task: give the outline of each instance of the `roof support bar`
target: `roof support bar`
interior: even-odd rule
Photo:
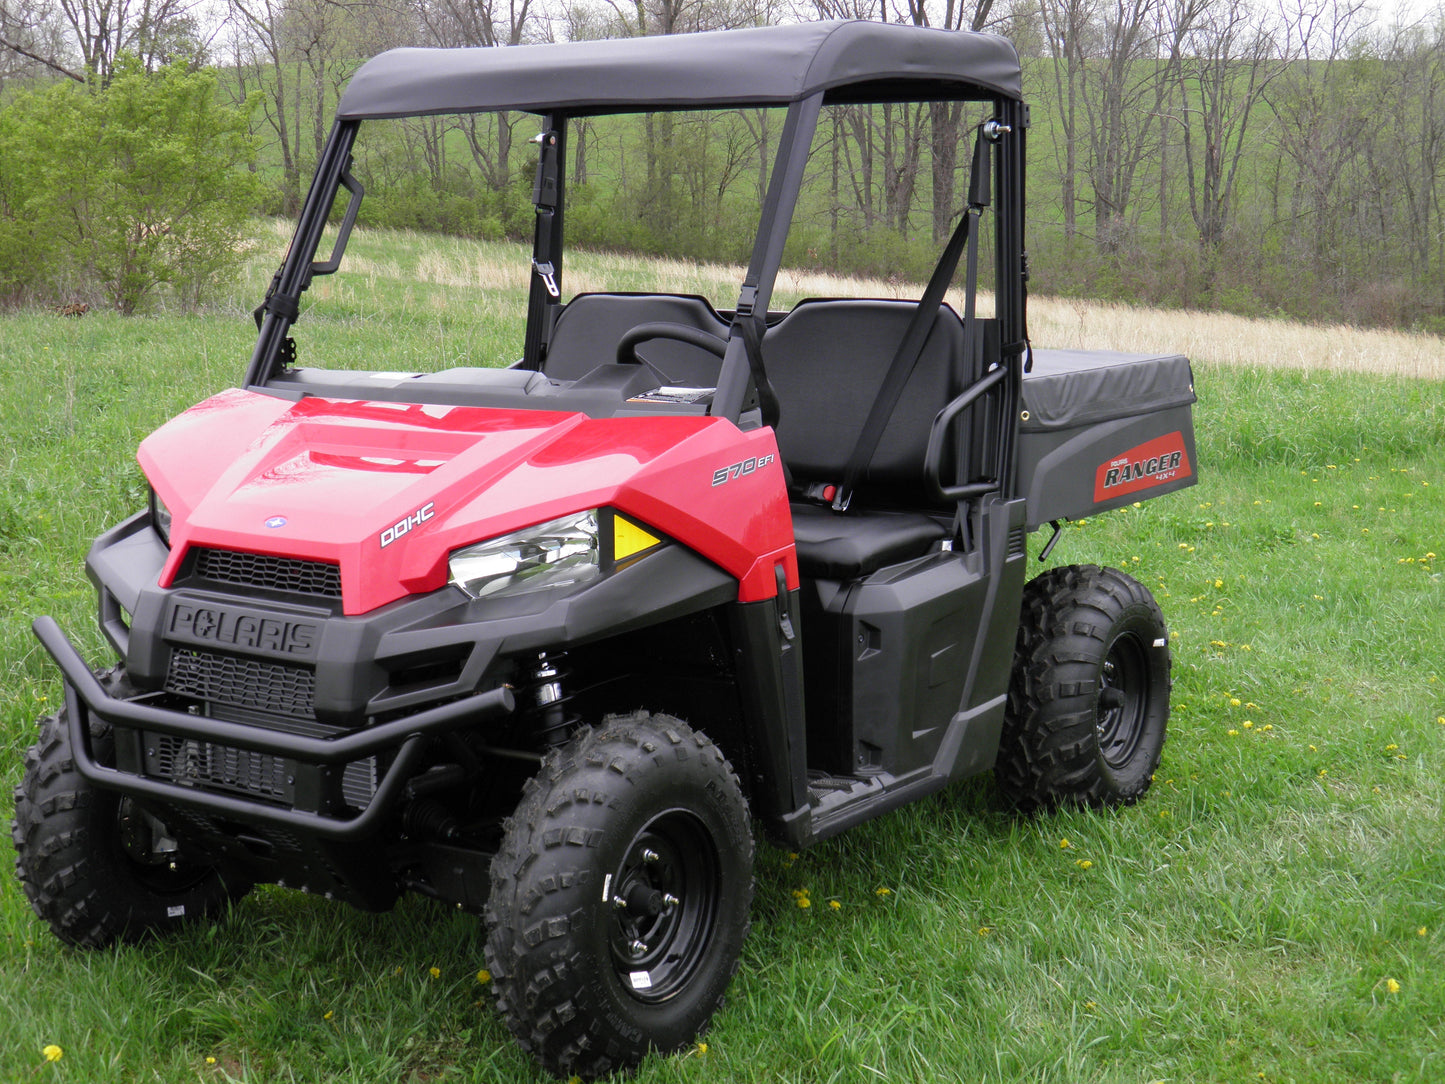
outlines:
[[[544,117],[542,133],[533,141],[539,145],[539,157],[533,195],[536,216],[532,262],[533,268],[529,292],[526,333],[524,343],[524,369],[541,370],[560,298],[563,246],[563,191],[562,172],[565,159],[566,117],[554,116]]]
[[[824,95],[817,93],[789,106],[760,218],[755,246],[739,297],[734,329],[739,329],[741,320],[753,320],[755,329],[761,337],[774,282],[782,260],[788,224],[792,221]],[[736,421],[758,401],[759,390],[751,376],[755,364],[761,374],[761,357],[750,358],[748,345],[742,333],[731,334],[711,412]]]

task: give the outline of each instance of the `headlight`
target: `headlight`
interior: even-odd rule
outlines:
[[[172,514],[153,488],[150,491],[150,512],[154,528],[160,536],[169,549],[172,520]]]
[[[598,515],[595,509],[550,521],[454,552],[449,559],[451,582],[475,599],[505,597],[553,587],[581,585],[599,575]]]

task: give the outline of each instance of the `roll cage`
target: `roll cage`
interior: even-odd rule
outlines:
[[[541,120],[534,191],[535,227],[522,370],[542,371],[563,298],[568,129],[571,120],[599,115],[748,107],[784,107],[786,111],[747,269],[732,310],[720,313],[728,328],[717,385],[706,411],[747,428],[776,422],[761,343],[769,323],[769,305],[823,105],[963,101],[992,103],[993,116],[980,130],[985,192],[993,192],[995,312],[973,368],[974,379],[944,412],[950,422],[985,398],[994,403],[1002,424],[984,426],[990,448],[979,449],[975,463],[987,467],[961,497],[1017,495],[1012,461],[1022,374],[1026,357],[1024,213],[1026,107],[1021,100],[1019,64],[1011,44],[991,35],[865,22],[829,22],[699,34],[490,49],[401,49],[389,51],[363,65],[348,86],[302,210],[290,249],[256,315],[259,333],[244,385],[269,392],[296,356],[289,332],[312,277],[337,271],[364,193],[351,171],[351,151],[361,122],[377,119],[508,110],[532,113]],[[349,193],[329,256],[315,259],[341,190]],[[426,398],[428,390],[409,388],[407,397]]]

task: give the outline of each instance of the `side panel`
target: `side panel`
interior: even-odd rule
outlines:
[[[1055,519],[1077,519],[1182,489],[1197,483],[1197,459],[1190,406],[1180,406],[1146,414],[1066,429],[1020,433],[1019,478],[1027,497],[1029,530]]]
[[[992,504],[980,516],[980,545],[969,554],[942,553],[888,569],[850,585],[810,583],[808,674],[809,766],[840,775],[882,773],[898,776],[930,767],[952,777],[988,769],[994,760],[1017,627],[1024,572],[1023,501]],[[948,729],[960,714],[977,715],[964,742],[946,765],[937,763]]]

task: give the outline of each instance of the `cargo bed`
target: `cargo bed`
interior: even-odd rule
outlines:
[[[1023,380],[1019,434],[1018,487],[1027,498],[1028,529],[1059,519],[1075,519],[1190,486],[1198,480],[1191,407],[1196,400],[1191,366],[1185,356],[1036,348],[1032,353],[1032,367]]]

